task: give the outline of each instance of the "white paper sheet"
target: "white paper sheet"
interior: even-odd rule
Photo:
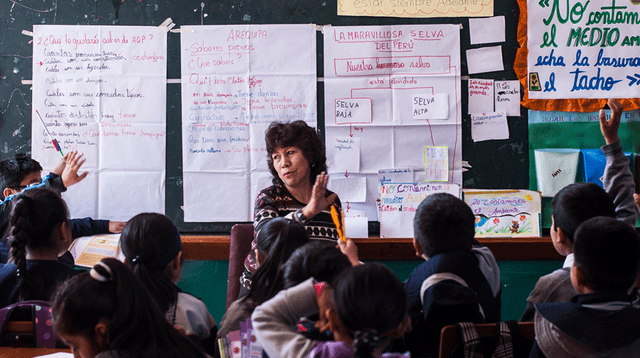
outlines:
[[[445,192],[460,198],[460,186],[456,184],[438,183],[389,183],[381,186],[380,203],[380,236],[387,238],[410,238],[414,237],[413,228],[413,220],[417,209],[419,205],[425,198],[434,193],[441,192]]]
[[[553,197],[561,189],[567,185],[574,183],[577,172],[580,149],[537,149],[534,151],[536,170],[536,175],[538,184],[538,188],[542,193],[542,197]]]
[[[486,47],[466,50],[468,73],[471,74],[491,72],[504,70],[502,55],[502,50],[501,46],[495,46],[491,47]]]
[[[413,116],[414,120],[437,119],[449,119],[449,110],[448,96],[447,94],[421,95],[418,94],[413,96]]]
[[[336,193],[342,202],[366,202],[366,178],[353,175],[349,175],[349,177],[338,177],[338,174],[337,174],[329,178],[328,189]]]
[[[482,18],[469,18],[469,24],[470,44],[481,44],[488,43],[505,42],[505,16],[494,16],[496,17]]]
[[[495,81],[495,112],[505,112],[507,116],[521,116],[520,107],[520,82],[516,80],[511,81]]]
[[[348,137],[335,137],[332,142],[326,141],[332,145],[334,150],[333,149],[334,156],[328,163],[329,173],[340,173],[344,174],[353,173],[360,173],[360,158],[361,154],[360,145],[360,137]]]
[[[46,168],[51,168],[60,158],[48,138],[36,111],[41,115],[53,137],[57,139],[65,154],[72,150],[82,151],[87,159],[81,170],[91,173],[87,178],[64,193],[72,217],[90,216],[94,218],[125,221],[141,212],[164,212],[166,144],[166,63],[167,42],[166,33],[155,27],[133,26],[98,26],[34,25],[33,74],[32,156]]]
[[[380,169],[378,172],[378,178],[380,185],[384,184],[393,183],[410,183],[414,182],[414,174],[412,168],[397,168],[395,169]]]
[[[488,140],[500,140],[509,138],[509,130],[506,116],[504,112],[496,112],[492,113],[471,114],[472,123],[471,127],[472,133],[472,138],[474,142],[478,142]]]
[[[448,181],[456,183],[462,183],[460,160],[461,153],[460,40],[460,27],[453,25],[400,25],[396,26],[386,26],[326,27],[324,33],[325,131],[327,158],[335,157],[335,150],[331,144],[333,138],[350,136],[361,138],[360,176],[367,178],[367,202],[350,204],[357,210],[365,211],[369,220],[376,220],[378,213],[374,198],[379,196],[378,170],[384,169],[408,168],[421,174],[424,170],[424,146],[445,146],[449,148]],[[335,116],[335,100],[367,98],[371,100],[371,123],[357,123],[347,122]],[[446,95],[447,100],[442,112],[449,115],[414,117],[414,101],[415,97],[435,99],[435,104]],[[374,39],[384,37],[384,46]]]
[[[346,217],[345,215],[344,221],[345,229],[345,233],[346,237],[351,238],[368,238],[368,218],[365,216]]]
[[[185,222],[202,221],[249,221],[253,219],[252,208],[256,193],[265,187],[257,188],[256,183],[264,185],[268,176],[264,133],[270,123],[275,121],[286,122],[303,120],[315,128],[317,119],[316,92],[316,35],[310,25],[243,25],[182,27],[181,37],[183,164]]]
[[[476,79],[472,78],[468,80],[468,114],[477,113],[485,113],[494,111],[494,80],[490,79]]]
[[[371,98],[345,98],[343,99],[337,99],[336,101],[335,116],[337,124],[356,124],[371,123],[372,118],[371,113]]]

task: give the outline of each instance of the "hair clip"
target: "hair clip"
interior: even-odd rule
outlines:
[[[16,268],[16,275],[17,277],[21,277],[22,275],[22,271],[19,267],[17,270]]]
[[[90,276],[94,279],[100,282],[104,282],[111,281],[112,279],[112,271],[109,266],[102,262],[97,262],[94,266],[90,271]],[[108,273],[109,277],[106,276],[102,274],[95,269],[99,266],[103,269]]]
[[[142,257],[139,255],[138,255],[134,257],[131,261],[132,264],[142,264],[143,262]]]

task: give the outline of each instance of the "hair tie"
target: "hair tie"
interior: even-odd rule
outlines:
[[[360,350],[358,348],[367,350],[372,351],[379,345],[380,341],[380,337],[375,329],[365,329],[361,330],[354,331],[353,337],[354,339],[352,345],[356,351]]]
[[[112,281],[112,271],[110,267],[101,261],[96,263],[90,271],[90,276],[94,279],[100,282],[103,282]],[[99,270],[104,270],[108,276],[107,276],[103,273],[99,272]]]
[[[133,264],[142,264],[143,262],[142,257],[139,255],[138,255],[132,259],[131,262]]]
[[[22,270],[19,268],[17,268],[16,271],[16,275],[17,277],[21,277],[22,275]]]

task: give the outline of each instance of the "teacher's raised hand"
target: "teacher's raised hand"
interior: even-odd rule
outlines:
[[[312,193],[310,199],[308,203],[302,210],[305,217],[309,218],[313,217],[328,207],[334,202],[337,197],[337,194],[333,193],[326,197],[328,178],[329,180],[329,175],[325,172],[321,172],[317,177],[312,189]]]

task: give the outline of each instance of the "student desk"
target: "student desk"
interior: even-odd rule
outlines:
[[[562,256],[557,253],[549,237],[534,237],[522,238],[480,238],[480,242],[492,251],[497,260],[563,260]],[[408,238],[393,239],[376,237],[372,237],[365,239],[353,239],[358,247],[360,259],[377,261],[384,260],[422,260],[415,255],[415,251],[412,245],[412,239]],[[229,236],[182,235],[183,251],[185,260],[229,260]]]
[[[3,358],[5,357],[10,358],[28,358],[57,353],[71,353],[70,349],[41,348],[18,348],[4,347],[0,347],[0,357]]]

